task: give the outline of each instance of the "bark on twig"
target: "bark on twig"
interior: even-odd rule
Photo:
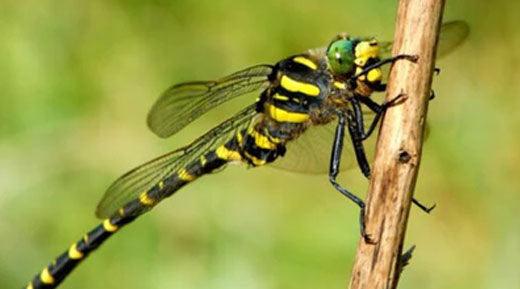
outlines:
[[[396,288],[400,273],[400,261],[407,221],[421,156],[423,133],[431,84],[438,34],[441,22],[444,0],[400,0],[398,9],[396,29],[393,50],[393,55],[404,54],[414,54],[419,56],[417,63],[404,60],[397,61],[393,66],[389,79],[386,99],[390,100],[401,94],[406,94],[406,99],[388,110],[381,127],[377,144],[376,153],[367,199],[367,208],[365,216],[366,230],[376,244],[368,244],[361,238],[350,282],[350,289],[385,289]]]

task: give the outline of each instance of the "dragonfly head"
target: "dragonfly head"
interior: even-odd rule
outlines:
[[[350,38],[346,35],[338,35],[329,45],[326,52],[328,61],[331,68],[334,74],[350,74],[354,71],[355,65],[355,48],[359,40]]]
[[[379,59],[381,47],[375,38],[351,38],[344,34],[339,34],[329,45],[326,52],[328,61],[331,69],[334,74],[353,75],[356,70],[361,70],[372,60]]]

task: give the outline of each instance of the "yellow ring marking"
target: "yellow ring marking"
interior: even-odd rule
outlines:
[[[299,92],[312,96],[318,96],[320,92],[320,88],[312,84],[300,82],[292,79],[287,76],[288,75],[282,75],[280,85],[289,91],[294,92]]]
[[[287,101],[289,100],[289,96],[288,98],[287,96],[276,93],[273,96],[273,98],[278,100]]]
[[[178,176],[181,180],[186,181],[191,181],[195,179],[195,176],[191,175],[188,171],[184,169],[180,169],[178,172]]]
[[[256,166],[260,166],[265,164],[266,162],[266,160],[263,160],[256,157],[250,154],[246,151],[244,152],[247,158]]]
[[[150,206],[150,205],[154,204],[154,200],[148,196],[147,192],[146,191],[142,193],[141,193],[139,197],[139,202],[144,205],[146,206]]]
[[[337,81],[333,81],[335,82],[333,83],[336,88],[341,89],[346,89],[346,84],[342,82]]]
[[[307,58],[302,56],[298,56],[294,58],[293,57],[293,61],[304,65],[314,70],[315,70],[318,68],[316,64],[314,62]]]
[[[159,189],[161,189],[161,191],[164,187],[164,182],[162,181],[161,180],[158,184]]]
[[[301,123],[307,121],[310,117],[308,114],[292,112],[287,111],[283,109],[277,107],[273,105],[269,105],[267,110],[269,115],[275,120],[279,122]]]
[[[54,278],[50,273],[47,267],[45,268],[44,268],[40,275],[40,280],[45,284],[53,284],[55,282]]]
[[[34,289],[32,282],[33,281],[29,282],[29,283],[26,288],[27,289]]]
[[[237,137],[237,141],[239,145],[240,143],[240,146],[243,142],[243,137],[240,131],[238,131],[236,137]]]
[[[68,255],[70,259],[77,260],[83,258],[83,253],[78,250],[77,248],[77,244],[75,242],[74,245],[73,243],[69,249],[68,254]]]
[[[222,145],[216,149],[216,154],[218,158],[225,160],[232,161],[236,161],[241,160],[241,156],[239,152],[232,150],[231,150],[227,148],[223,145]]]
[[[103,222],[103,227],[107,232],[111,232],[112,233],[116,231],[117,231],[118,227],[110,222],[110,219],[105,219]]]
[[[200,158],[200,160],[201,166],[205,166],[207,162],[207,160],[205,156],[203,154]]]
[[[251,127],[248,131],[249,135],[254,138],[256,146],[265,149],[272,150],[276,148],[276,144],[273,143],[268,137],[264,135],[252,128]]]
[[[124,208],[123,207],[119,209],[118,208],[118,213],[120,216],[124,216]]]
[[[356,73],[355,73],[356,75],[360,74],[363,70],[362,67],[357,67],[356,69]],[[356,78],[359,80],[365,80],[366,78],[366,74],[364,74],[358,77]]]
[[[370,70],[367,74],[367,79],[369,82],[373,82],[380,81],[382,78],[382,73],[381,69],[377,68]]]
[[[278,144],[282,142],[280,138],[277,138],[272,136],[266,131],[265,130],[266,134],[263,135],[266,135],[269,139],[270,141],[276,144]]]

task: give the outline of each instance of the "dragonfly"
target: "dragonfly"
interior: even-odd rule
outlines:
[[[188,145],[153,159],[131,170],[116,180],[106,191],[96,210],[96,214],[102,221],[37,274],[25,288],[55,288],[91,253],[116,232],[188,184],[205,175],[217,172],[228,164],[237,163],[252,167],[268,165],[299,172],[328,172],[329,180],[335,189],[359,206],[361,231],[364,235],[363,220],[365,204],[363,200],[337,182],[337,176],[341,170],[357,165],[365,177],[370,177],[370,167],[363,143],[374,131],[382,115],[387,109],[403,100],[399,95],[387,102],[378,103],[371,98],[373,93],[385,91],[383,66],[398,61],[415,61],[416,57],[412,55],[390,56],[392,42],[380,42],[373,38],[352,37],[341,33],[325,47],[290,56],[272,65],[265,64],[253,66],[216,80],[187,82],[174,85],[165,91],[152,106],[147,118],[147,123],[151,131],[161,138],[170,137],[207,112],[234,98],[258,91],[260,96],[255,101],[204,134]],[[442,24],[438,56],[446,54],[461,44],[469,33],[468,25],[461,20]],[[347,133],[352,144],[349,150],[343,150]],[[416,202],[422,209],[429,209]]]

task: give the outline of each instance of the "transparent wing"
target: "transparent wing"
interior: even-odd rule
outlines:
[[[464,42],[467,38],[470,30],[468,24],[464,21],[457,20],[448,22],[442,24],[440,31],[439,40],[437,51],[437,58],[440,58],[448,54],[454,50]],[[392,42],[380,42],[381,50],[381,54],[382,58],[389,57],[391,56]]]
[[[287,150],[284,156],[278,159],[270,165],[276,168],[300,173],[315,174],[319,174],[328,173],[332,148],[337,121],[333,121],[325,125],[313,126],[309,128],[297,139],[287,144]],[[345,170],[357,167],[357,163],[350,138],[347,131],[342,153],[340,170]],[[376,131],[372,136],[364,142],[365,150],[369,161],[372,161],[375,145]],[[372,112],[367,111],[363,112],[365,125],[366,126],[371,123],[374,116]]]
[[[135,199],[143,192],[150,189],[160,181],[194,161],[198,160],[202,155],[226,142],[238,131],[248,126],[253,120],[256,113],[255,105],[251,105],[232,117],[212,129],[189,145],[166,154],[137,167],[122,176],[113,183],[107,190],[97,207],[96,214],[98,218],[106,218],[130,201]]]
[[[467,23],[463,21],[449,21],[451,22],[444,23],[441,27],[437,52],[437,58],[443,57],[448,54],[454,50],[464,42],[467,38],[469,34],[470,29]]]
[[[155,103],[152,107],[147,118],[147,123],[151,131],[160,137],[165,138],[174,134],[209,110],[233,98],[268,86],[269,82],[267,77],[272,71],[272,66],[268,65],[257,65],[235,73],[215,81],[202,81],[182,83],[173,86],[164,92]]]
[[[337,121],[333,121],[325,125],[310,127],[304,134],[294,141],[287,144],[287,150],[285,155],[274,162],[269,165],[275,168],[299,173],[310,174],[321,174],[328,173],[329,169],[332,147]],[[350,138],[347,131],[342,153],[340,170],[343,171],[356,168],[358,165]],[[368,161],[371,164],[374,156],[377,136],[377,128],[369,139],[363,142]],[[368,126],[374,118],[374,113],[371,111],[364,111],[364,118],[365,126]],[[431,130],[429,124],[426,123],[424,138],[425,142],[428,138]]]

